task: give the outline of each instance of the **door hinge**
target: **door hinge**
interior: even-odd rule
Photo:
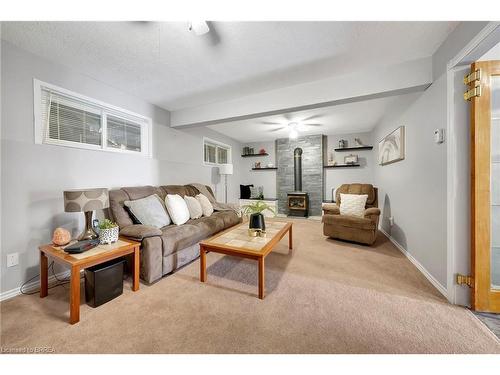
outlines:
[[[469,90],[468,90],[463,94],[464,100],[470,101],[472,98],[481,96],[481,85],[480,87],[479,85],[475,87]]]
[[[481,77],[481,71],[482,70],[478,69],[476,70],[465,76],[464,75],[463,81],[465,85],[467,85],[475,81],[480,81]],[[477,86],[476,84],[475,86]]]
[[[457,274],[456,277],[456,283],[459,285],[465,285],[469,287],[472,287],[473,285],[473,280],[472,276],[467,275]]]

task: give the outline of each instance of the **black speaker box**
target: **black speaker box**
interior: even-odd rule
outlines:
[[[125,259],[120,258],[85,269],[85,297],[87,304],[93,307],[99,306],[117,297],[123,293],[123,280]]]

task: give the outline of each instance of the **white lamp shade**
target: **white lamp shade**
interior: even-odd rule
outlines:
[[[222,175],[232,175],[233,173],[233,165],[231,164],[223,164],[219,166],[219,174]]]

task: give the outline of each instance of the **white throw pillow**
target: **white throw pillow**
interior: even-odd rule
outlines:
[[[340,193],[340,215],[348,215],[352,216],[363,217],[364,215],[365,208],[368,195],[346,194]]]
[[[203,214],[205,216],[211,216],[214,210],[212,205],[208,198],[204,195],[202,194],[198,194],[196,197],[202,208]]]
[[[191,219],[195,219],[199,218],[203,215],[203,211],[201,205],[198,200],[194,197],[190,196],[185,196],[184,199],[186,202],[189,211],[190,217]]]
[[[158,195],[154,194],[144,198],[131,201],[125,201],[124,205],[128,207],[134,216],[139,220],[141,224],[153,226],[157,228],[161,228],[170,224],[171,220],[162,203],[161,199]]]
[[[190,215],[188,207],[185,200],[179,195],[167,194],[165,201],[166,206],[169,214],[174,224],[181,225],[185,223],[190,219]]]

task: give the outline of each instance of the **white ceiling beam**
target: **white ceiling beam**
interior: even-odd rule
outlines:
[[[422,90],[432,83],[432,59],[429,57],[389,66],[376,68],[342,76],[331,77],[320,80],[296,85],[220,102],[178,110],[171,112],[171,127],[184,127],[203,126],[218,123],[258,117],[293,111],[324,107],[356,101],[405,93]]]

